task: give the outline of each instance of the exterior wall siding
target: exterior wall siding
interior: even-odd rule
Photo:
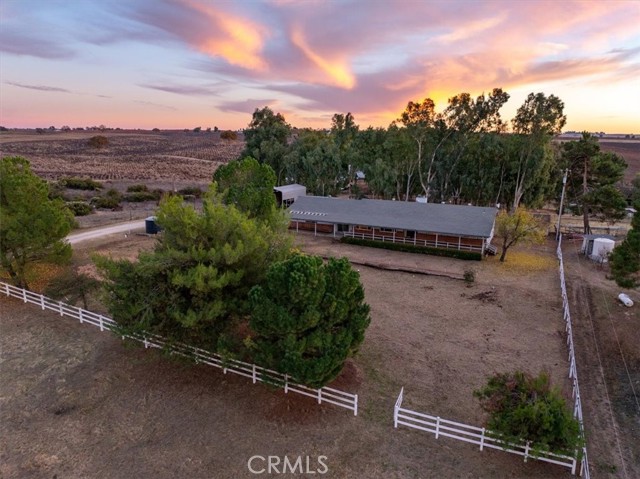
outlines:
[[[391,229],[387,230],[376,227],[370,227],[363,225],[351,225],[351,231],[354,233],[344,232],[344,234],[351,236],[352,234],[357,237],[361,235],[365,237],[369,236],[369,240],[373,236],[387,240],[405,243],[413,243],[415,238],[417,245],[421,242],[429,242],[431,247],[435,247],[436,241],[439,247],[451,249],[457,249],[483,251],[484,249],[485,239],[481,238],[438,234],[425,232],[408,232],[405,230],[395,230]],[[334,224],[322,223],[317,223],[313,221],[298,220],[294,220],[290,222],[289,228],[293,230],[314,232],[324,234],[334,234]]]

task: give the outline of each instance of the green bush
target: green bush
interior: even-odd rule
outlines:
[[[60,180],[59,184],[66,188],[72,189],[87,190],[98,190],[102,188],[102,184],[89,178],[71,177],[65,177]]]
[[[476,252],[448,249],[441,249],[401,243],[384,242],[375,240],[362,239],[345,236],[340,240],[345,243],[391,250],[405,252],[418,253],[439,256],[451,257],[464,260],[471,260],[480,261],[482,257],[481,253]]]
[[[116,209],[120,207],[120,203],[121,199],[120,197],[108,196],[103,196],[99,197],[95,197],[91,199],[91,203],[95,208],[108,209]]]
[[[73,212],[74,216],[85,216],[90,214],[94,211],[90,204],[83,201],[74,201],[72,202],[66,202],[66,206]]]
[[[144,184],[137,184],[127,187],[127,193],[143,192],[147,192],[149,191],[148,187]]]
[[[182,195],[183,196],[190,195],[199,198],[202,196],[203,192],[200,188],[196,187],[187,187],[182,189],[178,190],[178,194]]]
[[[520,371],[509,373],[496,374],[489,378],[487,385],[473,394],[481,401],[481,407],[491,415],[486,426],[509,444],[519,443],[523,440],[530,441],[534,452],[539,451],[549,451],[571,455],[582,446],[583,441],[578,422],[573,416],[559,390],[551,387],[549,376],[545,371],[535,377],[528,373]]]
[[[124,200],[130,202],[158,201],[162,196],[164,192],[159,189],[155,189],[157,190],[149,191],[129,192],[124,196]]]

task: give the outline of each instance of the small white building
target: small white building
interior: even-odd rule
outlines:
[[[306,187],[302,185],[296,184],[290,184],[286,185],[274,187],[274,193],[276,197],[276,202],[278,206],[287,207],[294,203],[297,198],[301,196],[306,196]]]
[[[581,252],[591,259],[595,261],[604,263],[608,261],[608,256],[613,250],[615,246],[615,239],[609,235],[603,235],[592,234],[588,235],[584,235],[581,250]]]

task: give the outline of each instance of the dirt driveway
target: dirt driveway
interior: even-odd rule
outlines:
[[[583,401],[588,450],[593,477],[633,479],[640,477],[640,309],[640,295],[637,290],[625,291],[637,303],[631,308],[626,308],[616,299],[618,294],[623,291],[607,278],[607,268],[595,264],[579,254],[581,240],[566,240],[563,249],[576,346],[578,373]]]
[[[504,267],[492,261],[474,264],[478,281],[470,288],[457,278],[387,271],[358,265],[373,318],[360,354],[350,362],[336,384],[341,389],[360,394],[360,416],[330,405],[318,406],[313,400],[252,384],[244,378],[227,376],[212,368],[181,363],[151,351],[127,348],[118,338],[14,300],[0,299],[1,393],[0,424],[0,477],[85,478],[149,477],[231,478],[256,477],[247,470],[247,460],[255,455],[326,457],[329,471],[324,477],[349,478],[570,478],[569,470],[494,451],[479,452],[475,446],[417,431],[393,428],[392,409],[400,388],[405,386],[407,408],[478,426],[484,418],[471,393],[494,372],[521,368],[533,371],[550,370],[553,380],[566,390],[566,356],[556,270],[551,246],[531,253],[542,258],[549,266],[529,272]],[[471,263],[424,256],[431,269],[458,273]],[[367,252],[368,261],[388,261],[387,251],[381,251],[383,258],[375,250]],[[127,248],[110,240],[107,248],[125,256]],[[347,254],[339,246],[314,242],[316,248],[337,248],[336,255]],[[150,247],[142,238],[136,238],[129,246]],[[397,264],[407,261],[402,253],[393,253]],[[91,251],[105,249],[92,242]]]

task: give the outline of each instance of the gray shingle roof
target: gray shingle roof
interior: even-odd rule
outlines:
[[[304,220],[331,223],[336,223],[411,230],[444,234],[481,237],[490,237],[497,212],[497,208],[442,204],[379,200],[353,200],[308,196],[303,196],[298,198],[289,209],[292,220]]]

